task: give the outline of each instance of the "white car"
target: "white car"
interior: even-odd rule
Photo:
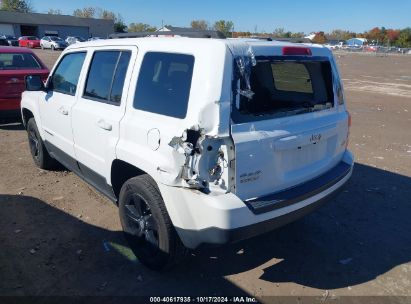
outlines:
[[[45,36],[41,38],[40,42],[40,46],[42,49],[46,49],[48,48],[54,51],[60,49],[60,50],[64,50],[68,45],[62,38],[55,36]]]
[[[351,115],[346,110],[340,77],[332,53],[324,46],[238,39],[206,39],[175,37],[165,38],[112,39],[72,45],[63,52],[51,73],[45,86],[37,76],[28,76],[21,104],[22,118],[28,133],[29,145],[35,164],[44,169],[51,169],[57,161],[74,172],[118,205],[123,229],[132,249],[143,264],[154,269],[164,269],[179,260],[187,248],[194,249],[203,244],[223,244],[255,236],[267,232],[307,214],[331,198],[350,178],[353,168],[353,156],[347,149]]]

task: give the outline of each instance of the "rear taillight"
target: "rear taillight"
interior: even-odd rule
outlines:
[[[310,48],[302,47],[284,47],[282,50],[282,54],[285,55],[300,55],[311,56],[312,54],[312,52]]]

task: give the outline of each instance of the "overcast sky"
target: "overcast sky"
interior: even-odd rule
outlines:
[[[235,0],[208,0],[204,1],[192,0],[84,0],[55,1],[44,0],[30,0],[34,8],[39,13],[45,12],[49,9],[59,9],[65,14],[72,14],[74,9],[86,6],[96,6],[120,13],[127,24],[133,22],[143,22],[159,27],[163,23],[178,26],[189,26],[192,19],[204,19],[212,23],[217,20],[222,19],[234,21],[236,31],[254,31],[256,27],[259,32],[271,32],[276,28],[281,27],[294,32],[303,32],[307,33],[320,30],[329,31],[340,28],[360,32],[367,30],[375,26],[391,28],[398,28],[411,27],[411,0],[342,0],[338,1],[328,0],[251,0],[245,1]]]

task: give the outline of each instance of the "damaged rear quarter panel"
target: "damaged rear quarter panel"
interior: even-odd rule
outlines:
[[[170,39],[169,52],[194,55],[195,59],[187,113],[185,119],[180,119],[143,111],[133,108],[134,94],[129,94],[129,97],[126,114],[121,123],[120,132],[120,138],[117,148],[117,157],[148,173],[159,183],[170,186],[183,187],[193,187],[192,181],[196,179],[195,174],[201,176],[201,184],[215,183],[215,178],[202,178],[213,172],[212,176],[219,176],[218,163],[228,162],[220,157],[224,147],[219,152],[221,144],[229,140],[229,133],[232,63],[232,56],[226,45],[218,41],[194,48]],[[177,147],[174,142],[183,137],[187,130],[200,131],[199,144],[194,157],[188,158],[184,151],[188,147]],[[148,134],[151,129],[159,129],[159,143],[158,148],[154,149]],[[140,45],[136,66],[140,67],[145,53],[149,51],[158,51],[154,49],[146,49]],[[213,146],[212,152],[207,150],[199,152],[205,146]],[[131,83],[129,91],[134,92],[136,88],[136,83]],[[223,187],[217,187],[227,192],[227,181]],[[188,167],[196,168],[195,172],[186,170]],[[138,67],[135,73],[134,79],[138,78]],[[167,52],[162,43],[161,52]],[[192,143],[193,147],[198,143]],[[204,43],[199,40],[198,44]],[[180,145],[184,146],[182,141]]]

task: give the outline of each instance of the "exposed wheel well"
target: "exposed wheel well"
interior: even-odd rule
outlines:
[[[26,128],[27,124],[27,123],[30,118],[34,117],[33,113],[29,110],[25,108],[23,108],[22,112],[23,120],[23,124]]]
[[[114,193],[117,198],[119,197],[120,191],[123,184],[128,180],[133,177],[140,176],[138,175],[146,174],[146,172],[124,161],[117,159],[113,161],[111,169],[111,182]]]

